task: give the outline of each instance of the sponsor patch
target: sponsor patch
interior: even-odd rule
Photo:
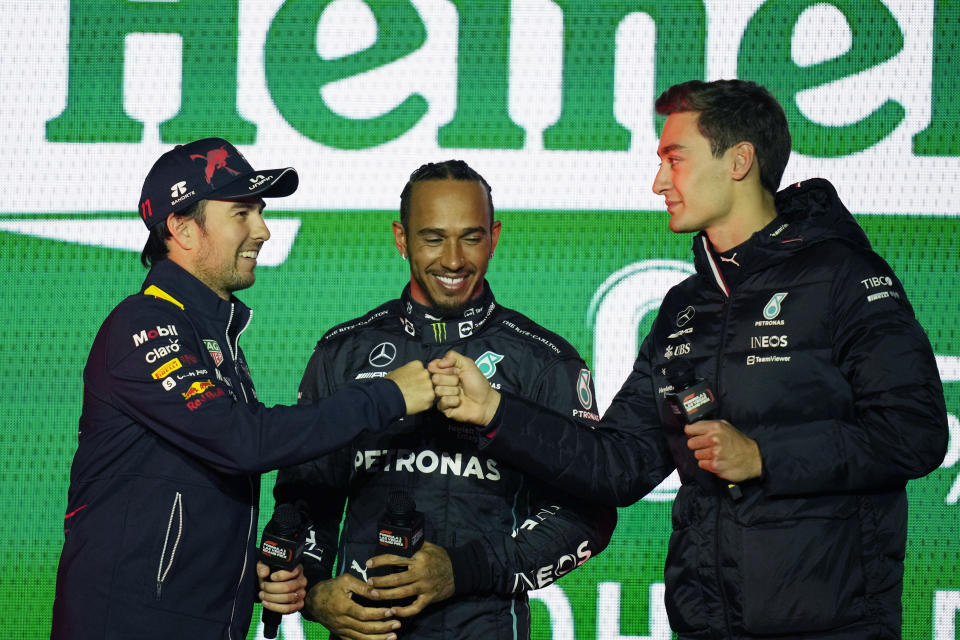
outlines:
[[[476,359],[475,361],[480,371],[486,379],[490,379],[496,372],[496,365],[505,358],[503,355],[495,353],[491,351],[487,351]]]
[[[181,361],[177,358],[173,358],[162,365],[157,369],[151,373],[152,379],[161,379],[182,367]]]
[[[587,369],[581,369],[578,376],[577,387],[577,393],[578,399],[581,405],[585,410],[589,410],[592,406],[593,399],[590,387],[590,371]]]
[[[203,341],[215,364],[215,366],[219,366],[223,361],[223,357],[221,349],[219,345],[215,340],[209,339],[204,339]]]
[[[774,294],[764,307],[763,311],[763,315],[766,320],[773,320],[781,313],[781,304],[788,294],[785,292],[780,292]]]
[[[397,353],[396,346],[390,342],[382,342],[374,347],[368,356],[368,361],[372,366],[380,368],[388,366],[395,360]]]
[[[215,387],[214,383],[208,379],[203,381],[196,381],[192,383],[186,392],[182,393],[183,398],[187,399],[200,394],[209,389]]]

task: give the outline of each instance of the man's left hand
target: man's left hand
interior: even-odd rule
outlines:
[[[390,554],[375,556],[367,561],[367,567],[372,568],[390,565],[406,567],[406,570],[384,576],[370,578],[367,583],[376,588],[382,600],[393,600],[416,596],[414,602],[404,607],[392,606],[394,613],[400,617],[408,617],[419,613],[430,603],[444,600],[454,594],[454,578],[452,565],[447,553],[442,547],[425,541],[422,548],[409,558]]]
[[[762,476],[762,460],[757,443],[738,430],[730,423],[724,420],[703,420],[685,426],[685,432],[688,437],[687,445],[694,453],[700,467],[726,480],[735,483]]]
[[[260,588],[259,598],[265,608],[278,613],[285,614],[296,612],[303,608],[306,592],[307,580],[303,573],[303,568],[300,564],[292,571],[277,571],[271,574],[268,566],[262,562],[258,562],[256,567]]]

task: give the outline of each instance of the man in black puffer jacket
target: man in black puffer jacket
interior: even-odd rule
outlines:
[[[585,505],[524,475],[523,470],[477,452],[477,432],[430,410],[417,418],[406,418],[387,435],[358,438],[352,448],[279,472],[274,495],[279,503],[307,503],[315,526],[303,560],[309,586],[304,615],[325,625],[334,637],[390,637],[395,630],[404,638],[510,640],[530,637],[530,611],[526,591],[548,586],[606,547],[616,523],[616,509],[589,504]],[[364,316],[330,329],[317,345],[300,388],[302,403],[324,398],[354,380],[372,382],[411,357],[425,362],[455,348],[471,357],[492,385],[552,407],[586,428],[598,423],[590,371],[569,342],[497,302],[484,276],[500,232],[486,181],[464,162],[452,161],[425,165],[415,172],[401,195],[401,221],[394,223],[395,244],[402,257],[410,259],[411,281],[399,299],[385,303]],[[425,545],[409,560],[377,551],[377,528],[391,492],[405,489],[425,516]],[[366,594],[368,577],[381,598],[362,607],[350,594]],[[387,577],[375,577],[375,569],[396,564],[407,570]],[[403,607],[394,600],[405,597],[417,599]],[[335,578],[330,578],[335,557],[339,560]],[[343,530],[338,530],[346,502]]]
[[[485,453],[510,461],[579,495],[617,505],[630,505],[677,468],[683,483],[673,506],[673,528],[665,569],[666,603],[671,625],[681,638],[895,639],[901,637],[901,599],[907,524],[906,482],[935,470],[945,456],[948,434],[942,388],[932,350],[893,271],[876,253],[829,183],[819,178],[794,185],[774,195],[791,149],[783,109],[764,88],[744,81],[692,82],[672,87],[657,102],[658,111],[668,116],[660,141],[661,166],[652,188],[665,197],[673,232],[694,232],[695,274],[669,291],[629,376],[596,430],[585,431],[566,421],[559,433],[556,416],[483,384],[467,360],[453,354],[429,367],[436,373],[453,364],[462,369],[457,393],[439,401],[448,416],[488,425]],[[670,397],[689,386],[672,375],[681,357],[702,383],[697,393],[678,394],[679,406]],[[714,403],[712,414],[686,425],[681,416],[703,400]]]

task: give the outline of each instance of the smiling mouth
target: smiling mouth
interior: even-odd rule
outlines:
[[[258,250],[249,250],[240,252],[240,257],[245,258],[256,260],[258,255]]]
[[[458,275],[454,276],[444,275],[438,275],[434,274],[433,276],[440,284],[444,289],[451,290],[456,290],[462,288],[467,279],[467,275]]]

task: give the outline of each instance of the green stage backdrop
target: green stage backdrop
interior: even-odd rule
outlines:
[[[904,638],[955,640],[960,604],[960,384],[960,300],[957,187],[960,170],[960,0],[835,1],[395,0],[182,0],[178,2],[87,0],[0,4],[0,149],[0,283],[0,537],[16,550],[0,579],[0,605],[10,610],[3,637],[40,638],[47,636],[81,396],[81,371],[98,324],[119,300],[138,289],[144,275],[137,259],[145,234],[135,212],[142,177],[157,156],[176,142],[218,134],[237,142],[255,166],[297,166],[302,188],[267,215],[274,237],[262,253],[256,286],[240,295],[256,312],[243,344],[263,402],[291,403],[314,342],[326,329],[397,295],[408,276],[392,245],[390,227],[406,175],[424,161],[463,157],[489,179],[504,230],[488,276],[499,299],[568,338],[593,367],[599,407],[609,404],[666,289],[691,270],[690,237],[669,234],[661,199],[651,194],[658,124],[652,100],[667,85],[691,78],[742,77],[769,85],[785,105],[794,135],[794,153],[784,182],[820,175],[832,179],[876,247],[899,274],[937,354],[950,412],[951,444],[941,469],[909,486],[911,504],[904,601]],[[535,636],[544,639],[638,640],[671,638],[662,602],[662,572],[675,480],[668,480],[646,499],[624,510],[610,548],[567,577],[535,594]],[[321,628],[288,615],[280,634],[285,640],[326,637]],[[272,509],[270,475],[264,478],[263,525]]]

